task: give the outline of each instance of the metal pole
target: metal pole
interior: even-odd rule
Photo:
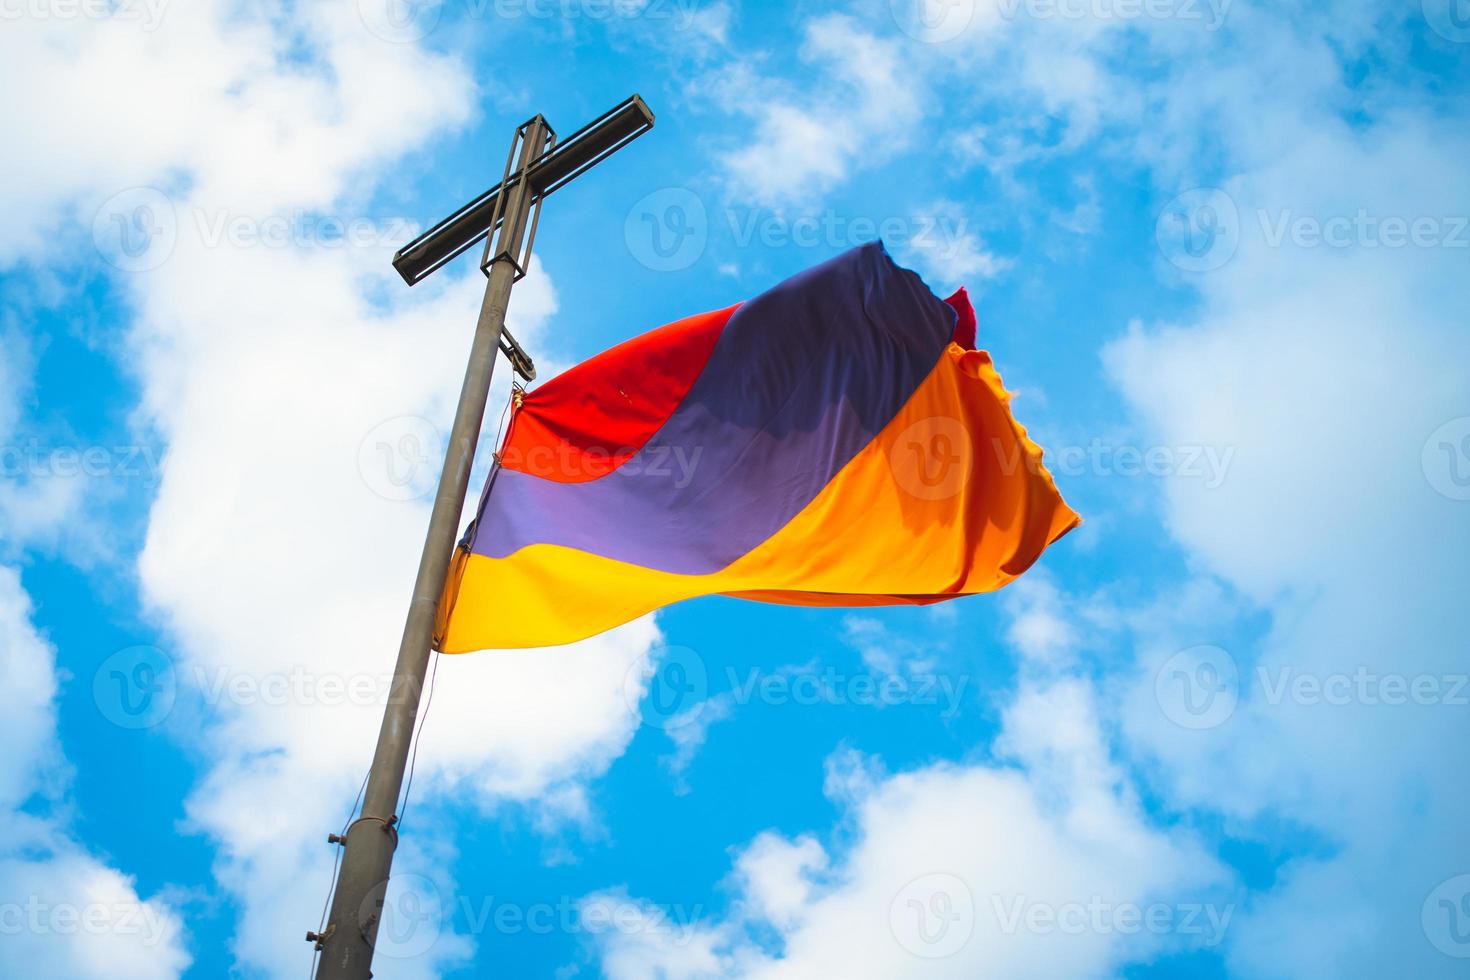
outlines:
[[[322,950],[316,980],[366,980],[371,977],[371,962],[397,836],[396,809],[427,669],[437,609],[453,552],[508,305],[532,198],[526,179],[511,187],[478,321],[392,681],[360,814],[347,832],[328,923],[322,934],[307,934]],[[517,133],[523,137],[518,167],[520,173],[542,152],[547,124],[539,115]]]

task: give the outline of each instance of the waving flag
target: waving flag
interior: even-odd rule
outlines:
[[[1041,452],[1011,415],[1006,392],[987,352],[975,349],[975,317],[964,289],[942,301],[875,241],[809,270],[742,304],[672,323],[606,351],[523,396],[483,495],[478,514],[457,551],[440,611],[437,645],[444,652],[563,644],[590,636],[679,600],[715,593],[788,604],[830,606],[926,603],[998,589],[1029,568],[1047,546],[1079,523],[1041,463]]]

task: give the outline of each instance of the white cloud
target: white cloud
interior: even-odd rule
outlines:
[[[705,699],[670,717],[663,726],[674,746],[674,751],[661,761],[675,780],[674,792],[678,795],[685,795],[690,791],[685,776],[686,772],[706,740],[710,726],[733,717],[735,709],[735,698],[729,691]]]
[[[316,679],[381,673],[389,664],[425,520],[424,505],[384,500],[358,466],[363,439],[398,415],[446,423],[478,284],[471,275],[373,305],[363,295],[402,296],[385,265],[395,239],[364,250],[208,244],[220,220],[253,226],[301,207],[362,216],[374,166],[465,120],[474,87],[455,60],[383,42],[325,7],[257,13],[198,3],[169,7],[157,30],[20,20],[0,35],[0,72],[28,96],[0,105],[0,128],[28,135],[11,159],[0,262],[57,255],[52,233],[69,214],[88,226],[100,203],[130,186],[161,186],[179,234],[167,261],[130,281],[146,420],[166,436],[171,452],[141,564],[144,590],[177,635],[180,674],[260,678],[305,666]],[[1431,431],[1466,412],[1463,250],[1272,246],[1275,222],[1352,216],[1359,207],[1408,220],[1465,215],[1462,125],[1379,93],[1351,126],[1337,47],[1356,57],[1372,35],[1368,16],[1341,6],[1290,29],[1249,8],[1230,12],[1245,49],[1187,23],[1135,24],[1175,69],[1150,83],[1131,79],[1136,39],[1099,20],[1011,23],[983,12],[973,34],[944,49],[978,81],[973,98],[1018,109],[963,146],[1002,177],[1091,140],[1149,168],[1166,197],[1202,179],[1194,171],[1221,152],[1243,232],[1238,255],[1197,283],[1205,306],[1184,328],[1138,330],[1109,348],[1108,368],[1152,442],[1237,448],[1223,484],[1167,483],[1167,524],[1200,572],[1222,579],[1271,615],[1259,650],[1234,649],[1243,676],[1366,670],[1414,678],[1463,672],[1456,585],[1467,579],[1462,502],[1437,493],[1422,452]],[[1463,712],[1436,706],[1272,704],[1251,680],[1233,717],[1214,731],[1180,733],[1152,705],[1156,665],[1174,651],[1161,636],[1139,645],[1136,682],[1118,692],[1123,711],[1069,675],[1075,631],[1038,586],[1019,610],[1011,634],[1034,672],[1009,710],[993,764],[933,766],[889,776],[873,762],[834,757],[827,784],[859,832],[850,853],[765,834],[737,858],[733,880],[743,911],[664,941],[656,929],[617,931],[600,941],[609,975],[964,975],[1109,974],[1151,945],[1093,928],[1074,934],[1003,928],[1016,909],[1212,899],[1221,871],[1181,833],[1150,827],[1103,736],[1115,719],[1156,772],[1168,805],[1222,813],[1247,837],[1256,821],[1287,820],[1322,837],[1333,853],[1286,866],[1267,899],[1230,925],[1232,964],[1245,974],[1294,976],[1450,972],[1419,927],[1423,895],[1470,860],[1457,818],[1469,802],[1450,747],[1465,743]],[[244,966],[282,975],[301,969],[300,928],[312,924],[331,855],[319,836],[340,821],[376,726],[378,707],[258,703],[181,705],[174,724],[200,740],[214,767],[188,804],[191,821],[222,844],[218,873],[244,906],[236,947]],[[633,735],[622,682],[655,634],[646,620],[574,650],[446,659],[420,762],[421,791],[473,793],[485,806],[541,795],[567,820],[589,819],[579,780],[603,770]],[[808,22],[801,56],[830,81],[807,88],[731,69],[721,89],[728,109],[754,105],[754,139],[722,161],[733,191],[776,205],[834,188],[859,165],[897,151],[924,120],[937,48],[887,41],[836,15]],[[34,636],[19,628],[6,663],[18,700],[0,726],[35,759],[50,753],[52,670],[36,670]],[[937,874],[959,881],[974,903],[973,933],[954,956],[930,961],[903,948],[894,921],[962,895],[910,882]],[[1204,578],[1163,599],[1149,626],[1182,645],[1213,640],[1239,611]],[[56,892],[138,901],[129,882],[45,827]],[[519,287],[513,325],[532,341],[556,300],[539,273]],[[0,512],[36,525],[75,507],[59,485]],[[964,235],[947,271],[956,278],[997,271],[982,242]],[[0,789],[17,800],[42,778],[30,764],[0,770]],[[398,868],[425,873],[445,856],[415,851],[411,833]],[[462,957],[464,942],[446,935],[418,971]],[[128,976],[128,951],[76,943],[77,955],[107,955]],[[36,882],[44,867],[28,858],[4,866],[17,882]],[[169,941],[153,965],[173,976],[186,957]],[[274,800],[271,823],[247,818],[246,799]],[[1095,227],[1086,196],[1064,225]],[[779,955],[746,931],[776,929]],[[1028,150],[1057,117],[1046,152]],[[47,969],[48,944],[27,949]]]
[[[1136,414],[1136,445],[1205,446],[1232,453],[1224,481],[1165,480],[1165,521],[1200,575],[1129,618],[1139,662],[1117,709],[1131,742],[1167,789],[1166,805],[1224,813],[1241,836],[1271,839],[1284,824],[1316,836],[1331,853],[1290,862],[1273,889],[1234,928],[1230,964],[1242,974],[1268,976],[1440,975],[1454,972],[1419,920],[1425,896],[1470,861],[1458,824],[1467,794],[1442,748],[1465,740],[1464,709],[1448,705],[1307,703],[1280,690],[1282,677],[1337,683],[1356,677],[1438,680],[1443,695],[1464,671],[1452,583],[1468,577],[1465,542],[1446,532],[1463,515],[1433,484],[1449,479],[1456,441],[1438,457],[1425,450],[1433,432],[1467,413],[1464,254],[1454,230],[1470,209],[1464,182],[1446,179],[1466,153],[1462,110],[1382,81],[1349,90],[1343,64],[1394,50],[1383,29],[1408,16],[1342,3],[1310,14],[1231,6],[1226,32],[1214,33],[1180,19],[1023,18],[1008,25],[1008,44],[992,43],[993,20],[949,50],[961,65],[992,72],[981,98],[1013,100],[1019,109],[956,138],[961,157],[989,166],[1013,195],[1027,192],[1017,172],[1043,157],[1073,153],[1086,139],[1092,160],[1113,151],[1147,168],[1163,200],[1202,183],[1220,183],[1238,248],[1205,273],[1183,274],[1160,257],[1160,277],[1198,288],[1203,308],[1183,326],[1133,330],[1105,351],[1108,371]],[[1258,643],[1233,642],[1226,652],[1238,668],[1240,704],[1216,729],[1184,730],[1160,713],[1157,673],[1180,650],[1249,634],[1241,626],[1265,612],[1271,627]],[[1168,66],[1161,77],[1139,81],[1134,72],[1140,47]],[[1031,109],[1064,123],[1047,147]],[[1422,246],[1393,237],[1394,222],[1423,231]],[[1051,629],[1031,629],[1015,639],[1044,642]]]
[[[8,480],[0,486],[0,524],[7,528],[7,544],[11,547],[24,544],[44,544],[54,541],[62,530],[68,518],[80,512],[87,488],[81,474],[58,474],[58,470],[66,470],[71,463],[57,464],[52,454],[23,455],[25,447],[11,447],[24,467],[34,462],[37,475],[27,479]]]
[[[171,5],[151,32],[118,22],[16,21],[0,39],[4,77],[30,93],[0,108],[3,129],[35,135],[13,159],[0,260],[46,258],[57,223],[74,214],[94,233],[136,313],[127,342],[143,387],[139,420],[169,446],[138,569],[144,598],[175,640],[170,652],[182,690],[169,725],[207,758],[208,771],[186,804],[190,826],[218,843],[216,874],[242,908],[234,948],[242,969],[273,976],[299,975],[310,952],[299,936],[316,922],[332,861],[323,834],[338,827],[368,763],[427,518],[427,499],[403,500],[385,465],[433,467],[399,437],[447,430],[482,286],[477,273],[446,273],[408,295],[387,262],[411,231],[368,207],[378,166],[465,121],[477,86],[462,63],[414,45],[379,40],[352,14],[330,4],[248,11],[223,2]],[[657,634],[647,619],[574,648],[449,658],[442,662],[414,787],[419,806],[439,791],[494,805],[546,795],[566,820],[589,819],[577,781],[602,771],[628,742],[639,720],[624,698],[623,679]],[[511,327],[532,343],[557,302],[545,272],[535,264],[511,304]],[[412,966],[426,975],[464,955],[463,941],[447,935]],[[409,831],[394,872],[426,874]],[[322,219],[340,221],[359,246],[324,245]],[[488,423],[493,426],[509,382],[502,364]],[[117,239],[119,226],[159,233],[133,241]],[[395,455],[385,460],[362,447],[375,438]]]
[[[8,821],[13,830],[21,828],[20,853],[0,857],[0,878],[6,898],[0,905],[4,942],[0,944],[0,967],[12,975],[48,980],[75,980],[95,977],[110,980],[155,980],[180,977],[192,960],[182,946],[182,924],[178,916],[159,900],[141,900],[131,879],[86,854],[75,842],[47,831],[28,838],[24,817]]]
[[[1341,4],[1308,13],[1231,5],[1221,33],[1181,18],[1039,17],[1024,3],[1020,19],[977,18],[973,34],[943,50],[985,83],[976,100],[1007,105],[999,120],[963,132],[952,142],[962,159],[988,166],[1015,200],[1029,193],[1022,170],[1043,158],[1120,159],[1146,168],[1163,200],[1200,184],[1219,183],[1239,246],[1204,273],[1183,273],[1159,257],[1160,278],[1199,289],[1203,308],[1180,325],[1134,330],[1105,350],[1107,370],[1136,415],[1136,445],[1206,446],[1231,455],[1223,481],[1165,480],[1165,520],[1197,576],[1127,617],[1139,659],[1116,708],[1134,749],[1166,789],[1165,805],[1223,813],[1240,836],[1274,841],[1284,825],[1321,842],[1322,853],[1288,862],[1274,887],[1234,927],[1229,963],[1242,974],[1268,976],[1448,975],[1457,963],[1437,950],[1424,898],[1470,861],[1460,826],[1467,793],[1443,747],[1465,742],[1464,708],[1443,702],[1464,674],[1456,584],[1469,574],[1456,489],[1470,462],[1455,428],[1468,415],[1465,254],[1466,184],[1449,178],[1466,152],[1463,106],[1375,75],[1353,88],[1351,63],[1403,56],[1393,29],[1419,13]],[[1161,713],[1155,685],[1170,657],[1185,648],[1222,642],[1239,671],[1239,704],[1217,728],[1184,730]],[[1416,681],[1438,691],[1441,703],[1385,705],[1395,683]],[[1054,632],[1044,618],[1013,638],[1045,648]],[[1345,705],[1311,698],[1311,684],[1350,690]],[[1270,627],[1260,641],[1231,640],[1264,613]],[[1154,79],[1136,77],[1141,49],[1166,68]],[[1306,695],[1281,694],[1282,678],[1307,682]]]
[[[237,952],[243,960],[278,976],[300,971],[303,951],[296,934],[315,923],[321,890],[283,887],[291,881],[329,882],[330,851],[319,841],[338,824],[369,758],[423,535],[428,502],[388,499],[384,473],[363,462],[360,446],[387,425],[387,443],[398,447],[395,417],[420,420],[445,433],[480,286],[471,276],[424,288],[385,315],[363,299],[363,282],[381,286],[392,276],[386,248],[366,257],[304,250],[218,249],[181,235],[171,259],[140,289],[135,345],[147,353],[144,400],[170,451],[139,565],[146,599],[167,617],[185,677],[256,681],[304,670],[310,682],[303,695],[278,706],[256,700],[208,705],[204,735],[216,768],[188,803],[191,820],[221,846],[218,873],[245,906]],[[648,619],[573,648],[447,657],[441,662],[414,786],[419,800],[439,790],[485,803],[529,798],[603,769],[629,741],[638,721],[623,695],[623,679],[657,634]],[[517,291],[510,324],[520,339],[533,344],[556,300],[539,268]],[[327,700],[325,683],[365,680],[378,696],[357,704]],[[267,825],[254,818],[244,800],[279,800]],[[417,965],[426,971],[458,949],[446,943]],[[404,852],[397,869],[423,874]],[[508,377],[503,371],[493,405],[503,400]]]
[[[1446,701],[1464,666],[1458,583],[1470,579],[1470,554],[1457,528],[1467,505],[1436,490],[1456,461],[1424,449],[1436,428],[1468,413],[1465,251],[1447,244],[1387,245],[1382,219],[1425,220],[1443,232],[1446,217],[1470,213],[1464,182],[1444,181],[1469,149],[1459,129],[1435,124],[1418,113],[1388,111],[1361,132],[1321,117],[1270,144],[1240,135],[1238,174],[1224,185],[1239,215],[1239,249],[1222,267],[1196,277],[1204,305],[1186,326],[1132,331],[1107,349],[1109,372],[1135,412],[1143,443],[1236,446],[1228,477],[1212,490],[1186,479],[1165,482],[1166,523],[1201,574],[1218,576],[1251,602],[1212,602],[1204,618],[1161,614],[1149,628],[1178,644],[1141,643],[1136,687],[1125,696],[1124,720],[1140,751],[1161,765],[1160,778],[1175,804],[1224,811],[1249,835],[1253,821],[1294,825],[1327,841],[1328,853],[1293,860],[1270,893],[1240,921],[1230,963],[1242,973],[1260,976],[1449,976],[1459,967],[1437,950],[1420,913],[1427,894],[1470,862],[1462,820],[1470,795],[1447,750],[1470,734],[1464,707]],[[1183,732],[1155,710],[1155,673],[1178,648],[1219,642],[1233,620],[1265,611],[1271,625],[1260,641],[1232,643],[1226,651],[1240,678],[1221,689],[1240,701],[1215,727]],[[1276,236],[1273,230],[1303,220],[1320,229],[1336,218],[1343,244]],[[1392,703],[1392,684],[1416,681],[1439,691],[1424,703]],[[1300,98],[1309,105],[1325,90],[1307,89]]]
[[[921,108],[922,88],[904,60],[899,43],[864,30],[850,17],[834,14],[811,19],[805,25],[801,56],[820,81],[814,86],[783,85],[772,78],[761,78],[741,61],[714,84],[723,108],[751,116],[753,139],[725,155],[721,162],[734,194],[755,204],[782,205],[802,201],[842,183],[860,156],[867,165],[879,164],[907,147]]]
[[[828,795],[844,807],[851,848],[833,855],[811,836],[788,839],[770,831],[758,836],[737,856],[727,885],[736,897],[731,916],[681,931],[646,928],[593,932],[603,971],[615,980],[712,977],[1112,976],[1127,962],[1222,942],[1235,914],[1229,874],[1184,831],[1153,827],[1107,744],[1092,685],[1045,662],[1028,662],[1017,697],[1006,709],[992,764],[941,763],[888,776],[877,761],[841,751],[829,761]]]
[[[650,977],[1100,976],[1160,950],[1219,941],[1234,909],[1217,889],[1224,877],[1217,865],[1180,834],[1151,829],[1100,744],[1089,691],[1079,682],[1065,682],[1027,692],[1008,713],[1003,752],[1024,768],[938,765],[886,778],[857,800],[850,815],[857,839],[850,853],[835,861],[812,839],[761,835],[737,859],[734,879],[745,918],[705,924],[695,941],[662,946],[668,958],[655,956],[652,936],[599,935],[603,970],[616,980]],[[1154,933],[1128,924],[1131,915],[1156,905],[1173,924]],[[1213,910],[1213,930],[1195,934],[1182,926],[1187,910]],[[748,930],[773,927],[780,936],[780,953],[766,952]],[[713,951],[691,966],[686,952],[690,945]]]
[[[199,198],[243,214],[262,215],[272,209],[319,205],[351,193],[350,178],[368,165],[390,159],[442,127],[466,120],[474,87],[456,61],[407,44],[387,44],[370,33],[359,19],[330,4],[305,4],[288,17],[270,9],[246,10],[224,2],[167,3],[152,29],[121,17],[96,19],[37,16],[9,17],[0,48],[7,79],[27,88],[27,99],[8,99],[0,109],[0,130],[27,135],[6,158],[11,175],[0,195],[9,218],[0,236],[0,260],[50,254],[47,240],[58,219],[75,212],[87,226],[100,202],[121,189],[141,185],[170,185],[183,176],[194,182]]]
[[[941,285],[935,288],[947,289],[965,285],[977,290],[987,281],[998,277],[1011,263],[988,249],[980,235],[970,230],[961,208],[950,202],[941,202],[917,213],[914,218],[916,236],[909,242],[908,252],[929,280]]]
[[[805,836],[790,840],[770,831],[757,836],[737,857],[733,874],[745,904],[744,913],[752,919],[769,923],[782,931],[789,931],[804,918],[817,886],[814,878],[828,867],[828,856],[816,838]]]
[[[67,770],[56,736],[58,683],[55,650],[32,624],[32,603],[15,568],[0,564],[0,745],[0,817],[8,829],[0,848],[0,972],[45,980],[112,977],[141,980],[176,979],[191,961],[181,942],[179,915],[162,900],[140,898],[130,878],[89,854],[59,817],[36,816],[64,798]],[[68,510],[75,482],[44,478],[22,482],[9,476],[0,490],[0,541],[8,549],[50,533]],[[19,453],[16,437],[24,419],[22,396],[29,390],[32,366],[22,346],[9,343],[0,360],[0,442]]]
[[[31,345],[20,329],[0,329],[0,546],[9,551],[35,545],[52,545],[68,530],[70,537],[88,536],[85,529],[67,528],[68,519],[78,512],[88,489],[84,475],[82,453],[74,452],[60,456],[25,425],[26,410],[32,395],[32,377],[35,366]]]
[[[884,621],[872,616],[853,613],[843,617],[843,638],[847,644],[857,650],[865,666],[875,673],[895,676],[931,672],[937,663],[936,654],[947,646],[940,631],[916,636],[899,634],[888,628]]]
[[[1003,596],[1012,618],[1007,635],[1009,640],[1022,655],[1034,663],[1054,668],[1071,661],[1077,641],[1076,628],[1063,610],[1063,598],[1051,580],[1040,570],[1012,584]]]
[[[0,732],[7,750],[0,764],[0,811],[11,812],[42,786],[47,771],[56,761],[54,754],[56,680],[53,649],[38,635],[30,623],[31,604],[15,569],[0,565],[0,657],[0,689],[5,699],[5,710],[0,713]]]
[[[0,816],[8,829],[0,850],[0,973],[44,979],[115,978],[122,980],[176,980],[191,961],[183,946],[179,916],[164,901],[139,897],[132,879],[89,854],[58,818],[38,817],[21,805],[58,794],[62,786],[61,755],[56,739],[56,686],[55,651],[32,626],[30,602],[14,569],[0,565],[0,740],[6,747],[0,766]]]
[[[700,978],[720,976],[726,957],[718,949],[718,935],[689,924],[681,909],[665,909],[628,896],[624,890],[611,890],[587,896],[578,905],[579,922],[586,935],[598,937],[604,943],[603,974],[610,978],[634,977],[663,978]]]

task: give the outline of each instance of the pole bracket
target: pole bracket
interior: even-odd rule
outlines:
[[[534,381],[536,377],[536,371],[533,360],[523,347],[509,332],[507,328],[502,327],[499,348],[506,356],[519,377],[528,382]]]

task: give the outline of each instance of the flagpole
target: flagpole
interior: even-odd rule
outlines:
[[[513,256],[519,256],[531,205],[528,181],[523,180],[510,187],[504,201],[504,215],[478,319],[399,651],[360,814],[348,829],[328,925],[322,934],[307,934],[322,950],[316,980],[367,980],[397,837],[397,806],[431,651],[437,609],[453,554],[496,359],[499,352],[511,290],[519,270]],[[517,171],[522,172],[543,151],[548,129],[539,115],[525,125]]]
[[[385,709],[359,813],[342,838],[331,835],[328,842],[344,847],[324,931],[305,934],[320,953],[315,980],[368,980],[397,838],[398,804],[433,642],[438,606],[447,579],[498,352],[505,352],[513,368],[527,381],[535,378],[531,359],[504,327],[512,285],[527,273],[542,200],[652,128],[655,117],[636,93],[561,142],[540,113],[517,128],[501,182],[401,249],[393,263],[408,285],[414,285],[483,239],[486,246],[479,266],[488,279],[484,294]]]

